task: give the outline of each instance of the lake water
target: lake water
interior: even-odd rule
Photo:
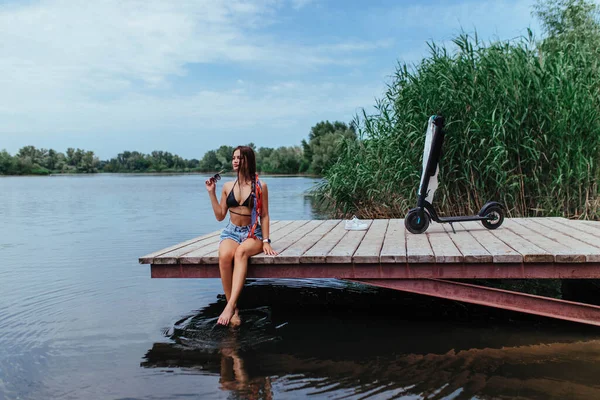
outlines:
[[[583,399],[600,398],[600,329],[577,325],[350,284],[334,280],[249,280],[240,302],[243,327],[234,330],[214,325],[224,303],[219,279],[150,279],[149,267],[136,262],[140,256],[220,228],[226,224],[214,219],[203,182],[206,177],[197,175],[96,175],[92,176],[0,177],[0,399],[78,399],[283,398],[363,398],[452,399],[481,398]],[[269,184],[272,219],[318,219],[305,192],[318,181],[309,178],[263,177]]]

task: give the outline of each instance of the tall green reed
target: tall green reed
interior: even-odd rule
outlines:
[[[375,114],[356,116],[360,140],[346,143],[339,160],[326,174],[324,183],[316,190],[338,215],[356,215],[364,217],[402,217],[415,204],[421,170],[426,124],[429,116],[440,113],[446,117],[446,135],[440,167],[440,185],[433,201],[443,215],[475,213],[488,200],[499,200],[507,206],[509,216],[555,216],[597,218],[600,212],[600,69],[598,48],[581,43],[558,43],[547,49],[536,45],[530,32],[529,36],[512,42],[498,42],[487,45],[463,33],[454,39],[455,52],[431,42],[429,56],[413,67],[402,64],[398,66],[383,98],[377,101]]]

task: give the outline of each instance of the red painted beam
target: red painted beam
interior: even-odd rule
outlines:
[[[441,279],[546,279],[550,278],[561,279],[600,279],[600,263],[507,263],[485,264],[458,263],[432,264],[427,263],[371,264],[257,264],[250,263],[248,273],[248,278],[328,278],[351,279],[426,279],[434,278]],[[210,264],[189,265],[185,264],[169,265],[161,265],[151,264],[151,278],[219,278],[218,265]]]
[[[544,297],[469,284],[448,281],[436,279],[400,279],[396,280],[372,279],[353,279],[352,281],[374,286],[387,288],[431,296],[515,311],[576,322],[593,325],[600,326],[600,307],[592,305]]]

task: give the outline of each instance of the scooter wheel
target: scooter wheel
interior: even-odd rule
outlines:
[[[481,221],[484,227],[491,230],[495,229],[501,226],[504,220],[504,213],[502,208],[498,206],[492,206],[485,211],[485,217],[490,219],[483,220]]]
[[[427,214],[423,212],[423,216],[420,216],[418,210],[410,210],[405,219],[405,226],[408,231],[414,234],[420,234],[426,231],[429,225],[429,218]]]

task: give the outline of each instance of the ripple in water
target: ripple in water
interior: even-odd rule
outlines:
[[[141,365],[146,368],[157,368],[177,374],[218,375],[221,389],[241,398],[271,398],[279,394],[287,398],[303,398],[307,395],[332,398],[494,398],[506,394],[528,398],[562,398],[569,392],[576,398],[599,398],[600,390],[596,377],[600,372],[600,339],[592,328],[587,336],[569,324],[541,323],[539,319],[524,319],[514,323],[493,324],[487,312],[477,319],[478,307],[470,307],[469,320],[455,322],[465,310],[459,303],[433,300],[424,305],[420,296],[405,296],[392,291],[335,281],[258,280],[249,282],[243,293],[242,325],[239,329],[216,326],[216,320],[225,303],[222,298],[199,311],[182,319],[164,331],[172,343],[156,343],[147,353]]]
[[[164,333],[185,350],[193,351],[212,352],[216,353],[225,348],[238,351],[248,351],[258,348],[261,344],[281,339],[277,334],[278,327],[272,321],[269,307],[261,307],[242,311],[243,325],[234,328],[217,325],[218,314],[214,314],[211,310],[206,310],[196,315],[182,319]]]

